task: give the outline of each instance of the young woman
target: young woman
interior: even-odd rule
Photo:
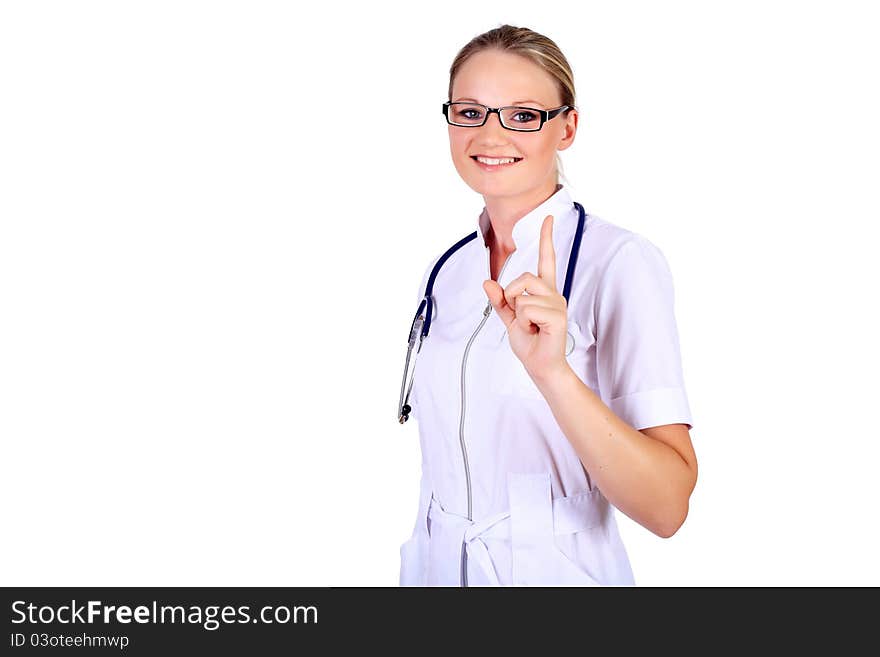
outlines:
[[[670,270],[660,250],[642,236],[582,211],[559,180],[557,153],[573,144],[578,123],[573,76],[567,61],[553,41],[530,30],[505,25],[474,38],[457,55],[450,70],[449,101],[443,105],[453,163],[464,182],[484,198],[474,237],[437,256],[425,271],[419,291],[420,317],[431,300],[430,330],[418,352],[407,408],[418,420],[422,455],[421,495],[413,536],[401,546],[401,585],[626,585],[635,583],[610,504],[660,537],[672,536],[685,520],[698,466],[689,434],[692,424],[683,380]]]

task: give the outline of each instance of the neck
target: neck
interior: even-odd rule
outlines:
[[[485,207],[489,217],[491,229],[488,239],[488,246],[495,252],[506,256],[517,249],[512,237],[513,228],[516,222],[553,195],[557,189],[557,182],[551,178],[548,183],[532,189],[515,196],[484,196]]]

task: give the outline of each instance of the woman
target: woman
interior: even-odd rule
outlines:
[[[458,53],[450,70],[449,101],[444,104],[453,162],[461,178],[484,199],[485,207],[478,220],[477,238],[462,244],[443,262],[432,282],[433,319],[418,356],[409,402],[420,429],[422,472],[419,510],[412,537],[401,546],[401,585],[634,585],[631,568],[609,504],[662,538],[673,535],[685,519],[698,468],[689,433],[692,423],[682,375],[670,269],[660,250],[642,236],[580,211],[559,179],[557,154],[573,144],[578,122],[572,71],[554,42],[532,30],[505,25],[475,38]],[[418,295],[421,302],[440,254],[426,269]],[[566,300],[562,283],[574,258],[577,265]]]

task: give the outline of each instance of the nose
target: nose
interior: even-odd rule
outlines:
[[[500,113],[492,111],[489,115],[485,124],[479,128],[480,132],[479,137],[481,141],[488,142],[504,142],[508,139],[506,133],[509,132],[501,123]]]
[[[501,121],[501,115],[500,111],[493,111],[495,112],[490,112],[486,122],[483,127],[487,127],[490,123],[492,126],[502,130],[506,130],[503,125]]]

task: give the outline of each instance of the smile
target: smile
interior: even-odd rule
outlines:
[[[522,157],[510,157],[496,158],[481,156],[471,156],[471,158],[485,170],[497,170],[501,168],[512,166],[523,159]]]

